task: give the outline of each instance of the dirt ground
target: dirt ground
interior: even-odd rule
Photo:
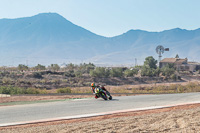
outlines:
[[[102,116],[87,118],[58,121],[43,123],[25,125],[8,127],[0,127],[0,133],[33,133],[37,132],[44,133],[79,133],[88,132],[88,133],[92,132],[97,133],[95,132],[112,133],[118,133],[122,132],[124,133],[141,132],[145,133],[154,132],[162,132],[191,133],[195,133],[200,132],[200,104],[193,104],[189,105],[186,105],[168,108],[152,110],[140,111],[117,114]]]

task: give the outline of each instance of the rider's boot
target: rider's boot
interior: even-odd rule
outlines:
[[[95,95],[95,99],[99,98],[97,97],[99,96]]]

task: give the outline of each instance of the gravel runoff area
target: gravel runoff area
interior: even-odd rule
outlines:
[[[33,124],[17,126],[5,127],[0,127],[0,133],[33,133],[37,132],[42,133],[79,133],[88,132],[88,133],[92,132],[97,133],[95,132],[106,133],[124,133],[141,132],[145,133],[154,132],[160,132],[191,133],[195,133],[200,132],[200,104],[192,104],[188,105],[183,105],[174,107],[159,109],[142,111],[138,111],[109,115],[94,117],[78,119],[65,120],[59,121],[50,122]]]

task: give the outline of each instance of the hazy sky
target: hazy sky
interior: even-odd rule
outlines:
[[[191,30],[195,29],[200,28],[200,0],[0,0],[0,18],[14,18],[31,16],[35,15],[39,13],[50,12],[55,12],[61,15],[73,23],[91,31],[97,34],[105,36],[113,36],[121,34],[131,29],[138,29],[150,31],[160,31],[179,27],[180,28]]]

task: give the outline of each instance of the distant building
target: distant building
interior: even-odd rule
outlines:
[[[162,68],[166,66],[168,64],[173,64],[176,69],[180,71],[195,71],[200,68],[200,64],[196,62],[188,62],[188,59],[187,58],[183,59],[177,58],[166,58],[162,60],[161,60],[159,64],[159,67]]]
[[[174,64],[174,66],[185,64],[187,64],[187,58],[183,59],[177,58],[166,58],[162,60],[161,60],[159,64],[160,69],[161,68],[164,67],[168,64]]]

